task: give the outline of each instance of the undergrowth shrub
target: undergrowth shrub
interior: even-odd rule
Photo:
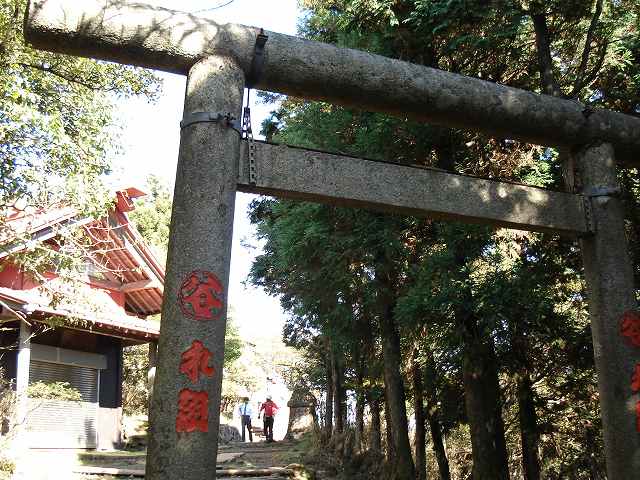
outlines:
[[[16,458],[18,454],[15,442],[18,432],[21,426],[16,417],[17,399],[13,381],[8,379],[3,368],[0,367],[0,480],[9,479],[16,469]],[[68,382],[57,382],[47,383],[38,381],[28,385],[27,392],[29,398],[41,401],[48,400],[81,401],[81,395],[79,391],[71,386]],[[30,404],[26,419],[21,422],[26,423],[29,414],[36,410],[42,404],[37,401]]]
[[[15,468],[15,462],[11,450],[11,442],[15,434],[15,393],[13,389],[13,383],[6,378],[4,369],[0,366],[0,479],[4,480],[10,478]]]

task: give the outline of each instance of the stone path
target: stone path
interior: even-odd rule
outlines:
[[[100,463],[100,465],[88,465],[75,467],[73,472],[77,474],[92,475],[127,476],[144,477],[144,467],[145,463],[143,455],[133,458],[130,456],[117,456],[101,457],[96,455],[92,458],[100,458],[94,463]],[[228,462],[234,461],[243,456],[242,452],[227,452],[218,454],[217,460],[218,466],[223,465]]]
[[[257,442],[253,443],[234,443],[222,446],[218,455],[217,480],[246,479],[261,480],[281,478],[302,479],[309,478],[299,473],[304,469],[299,463],[303,454],[296,442],[278,442],[272,443]],[[113,455],[107,456],[90,456],[90,461],[84,461],[85,465],[74,468],[75,478],[85,480],[114,480],[124,478],[144,478],[144,457],[142,454],[134,457]]]
[[[259,471],[262,469],[273,469],[272,475],[265,475],[246,477],[255,480],[281,478],[303,478],[295,475],[299,468],[291,468],[300,462],[302,454],[301,450],[296,442],[277,442],[273,443],[257,442],[252,443],[239,443],[227,445],[221,447],[221,453],[227,451],[242,452],[243,455],[231,461],[224,465],[225,469],[235,469],[239,471]],[[225,477],[219,477],[220,480],[225,479],[240,478],[232,475]],[[274,470],[281,469],[280,471]]]

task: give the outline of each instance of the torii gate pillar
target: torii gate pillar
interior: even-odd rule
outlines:
[[[221,123],[203,122],[183,126],[176,177],[158,355],[158,363],[150,415],[150,434],[145,476],[146,480],[215,479],[229,273],[240,141],[238,132]],[[244,73],[233,59],[221,56],[212,56],[198,62],[189,71],[184,109],[185,117],[196,112],[229,113],[239,118],[243,99]]]
[[[586,147],[574,155],[578,186],[591,203],[591,215],[596,233],[580,240],[588,292],[588,299],[596,367],[598,372],[598,381],[608,477],[612,480],[637,478],[640,466],[640,317],[637,313],[632,265],[626,241],[622,203],[617,196],[619,189],[614,151],[612,144],[603,143]]]

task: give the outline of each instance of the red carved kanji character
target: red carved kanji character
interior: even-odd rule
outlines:
[[[197,270],[190,273],[186,280],[181,285],[178,298],[180,307],[182,311],[186,316],[199,320],[210,320],[219,318],[222,312],[223,304],[221,297],[223,290],[222,284],[216,276],[210,272]]]
[[[203,391],[195,391],[188,389],[182,389],[179,394],[178,405],[178,412],[176,420],[176,432],[193,432],[195,431],[208,432],[208,393]]]
[[[636,393],[640,392],[640,363],[636,365],[634,373],[632,377],[632,379],[631,388],[634,393]]]
[[[198,339],[192,342],[192,346],[181,355],[180,372],[188,376],[191,381],[195,384],[199,379],[200,373],[210,377],[214,375],[214,368],[209,366],[209,361],[213,353],[207,349]]]
[[[621,334],[629,339],[630,342],[635,346],[640,347],[640,317],[637,312],[629,311],[624,313],[623,318],[621,324]]]
[[[638,432],[640,433],[640,401],[638,401],[636,405],[636,427]]]

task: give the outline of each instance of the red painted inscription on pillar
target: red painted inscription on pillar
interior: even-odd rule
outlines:
[[[223,288],[222,284],[215,274],[207,271],[197,270],[189,274],[182,284],[178,295],[178,299],[181,310],[187,316],[196,320],[201,320],[206,321],[220,318],[223,310],[223,303],[222,298],[223,292]]]
[[[181,355],[180,372],[188,376],[191,381],[195,384],[199,379],[201,373],[209,377],[212,377],[214,373],[214,368],[209,366],[209,361],[212,356],[212,352],[207,349],[198,339],[192,342],[192,346]]]
[[[628,311],[623,314],[621,325],[621,334],[628,339],[633,346],[640,347],[640,315],[634,311]],[[632,376],[631,389],[634,394],[640,392],[640,363],[636,365],[635,370]],[[640,400],[636,404],[636,429],[640,434]]]
[[[630,311],[624,312],[623,318],[621,324],[621,334],[625,337],[635,346],[640,347],[640,315],[636,312]]]
[[[188,389],[182,389],[179,394],[178,405],[178,414],[176,420],[176,432],[193,432],[195,431],[208,432],[208,392],[196,391]]]
[[[634,393],[636,393],[640,392],[640,363],[636,365],[634,373],[632,377],[632,379],[631,388]]]

